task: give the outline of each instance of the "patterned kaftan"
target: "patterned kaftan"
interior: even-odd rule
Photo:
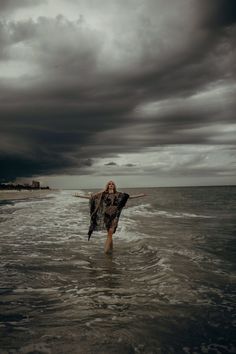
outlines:
[[[97,231],[113,229],[113,233],[115,233],[118,223],[121,212],[127,201],[129,197],[128,193],[124,193],[118,192],[114,193],[102,192],[91,197],[90,202],[90,218],[91,216],[89,232],[88,233],[89,239],[93,231]]]

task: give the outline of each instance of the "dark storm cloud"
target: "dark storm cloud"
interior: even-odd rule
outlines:
[[[114,166],[118,165],[114,162],[110,162],[103,165],[107,166]]]
[[[175,3],[149,0],[139,8],[134,1],[127,1],[127,12],[131,16],[124,21],[125,11],[115,2],[110,2],[117,12],[117,22],[110,29],[114,36],[108,40],[107,33],[95,25],[91,26],[84,16],[78,13],[78,20],[71,20],[61,15],[21,20],[15,19],[0,21],[0,61],[10,73],[1,79],[0,86],[1,143],[0,149],[1,178],[10,179],[15,177],[41,174],[70,173],[82,173],[84,167],[91,167],[95,157],[116,156],[117,153],[139,151],[146,147],[155,146],[159,144],[189,144],[232,143],[232,137],[225,133],[219,137],[215,124],[234,124],[235,66],[235,8],[234,1],[228,0],[190,1],[180,0]],[[7,1],[1,2],[0,11],[6,11],[38,4],[45,1]],[[221,93],[214,96],[199,97],[196,104],[192,96],[213,89],[216,85],[223,88],[224,100],[219,100]],[[147,106],[153,102],[166,102],[168,108],[162,107],[149,114]],[[19,66],[19,74],[14,76],[7,64]],[[129,43],[123,36],[122,25],[130,38]],[[162,10],[163,18],[155,19]],[[232,90],[224,91],[224,87],[232,87]],[[125,167],[132,167],[130,163]]]
[[[200,11],[204,12],[205,15],[202,18],[202,23],[206,25],[209,28],[217,29],[222,27],[229,26],[235,23],[236,21],[236,4],[234,0],[211,0],[203,1],[205,0],[201,0],[199,1]]]
[[[197,103],[190,99],[186,99],[180,100],[171,107],[171,103],[166,109],[159,108],[156,114],[154,113],[153,117],[146,118],[145,122],[150,125],[153,134],[153,138],[156,142],[172,144],[183,143],[209,144],[215,138],[217,138],[217,134],[222,136],[223,140],[214,141],[220,143],[234,144],[236,139],[234,134],[230,135],[231,131],[230,127],[235,123],[235,116],[236,104],[234,98],[231,93],[227,93],[227,100],[222,99],[223,93],[219,93],[213,101],[208,95],[205,100],[199,99]],[[227,126],[229,127],[227,133],[222,131]],[[223,126],[217,133],[216,131],[218,126]],[[148,138],[151,138],[151,133]]]

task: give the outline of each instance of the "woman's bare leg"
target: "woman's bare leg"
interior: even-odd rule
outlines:
[[[104,251],[105,253],[109,253],[109,251],[112,251],[113,247],[113,242],[112,237],[113,233],[113,229],[109,229],[108,231],[107,238],[105,245]]]

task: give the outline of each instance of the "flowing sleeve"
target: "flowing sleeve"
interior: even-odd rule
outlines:
[[[90,215],[91,217],[94,212],[96,207],[95,198],[96,197],[92,196],[89,201],[89,202]]]
[[[125,193],[120,193],[118,200],[118,210],[121,211],[125,205],[127,201],[129,198],[129,194]]]
[[[98,195],[99,194],[92,195],[89,201],[90,217],[90,225],[88,233],[88,240],[89,240],[94,230],[96,229],[97,225],[97,215],[99,206],[102,196],[102,194]]]

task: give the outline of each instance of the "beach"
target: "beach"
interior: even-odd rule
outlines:
[[[49,193],[55,192],[54,190],[44,189],[40,189],[38,190],[6,190],[0,191],[0,201],[9,200],[20,200],[36,198],[42,198],[46,197]]]

